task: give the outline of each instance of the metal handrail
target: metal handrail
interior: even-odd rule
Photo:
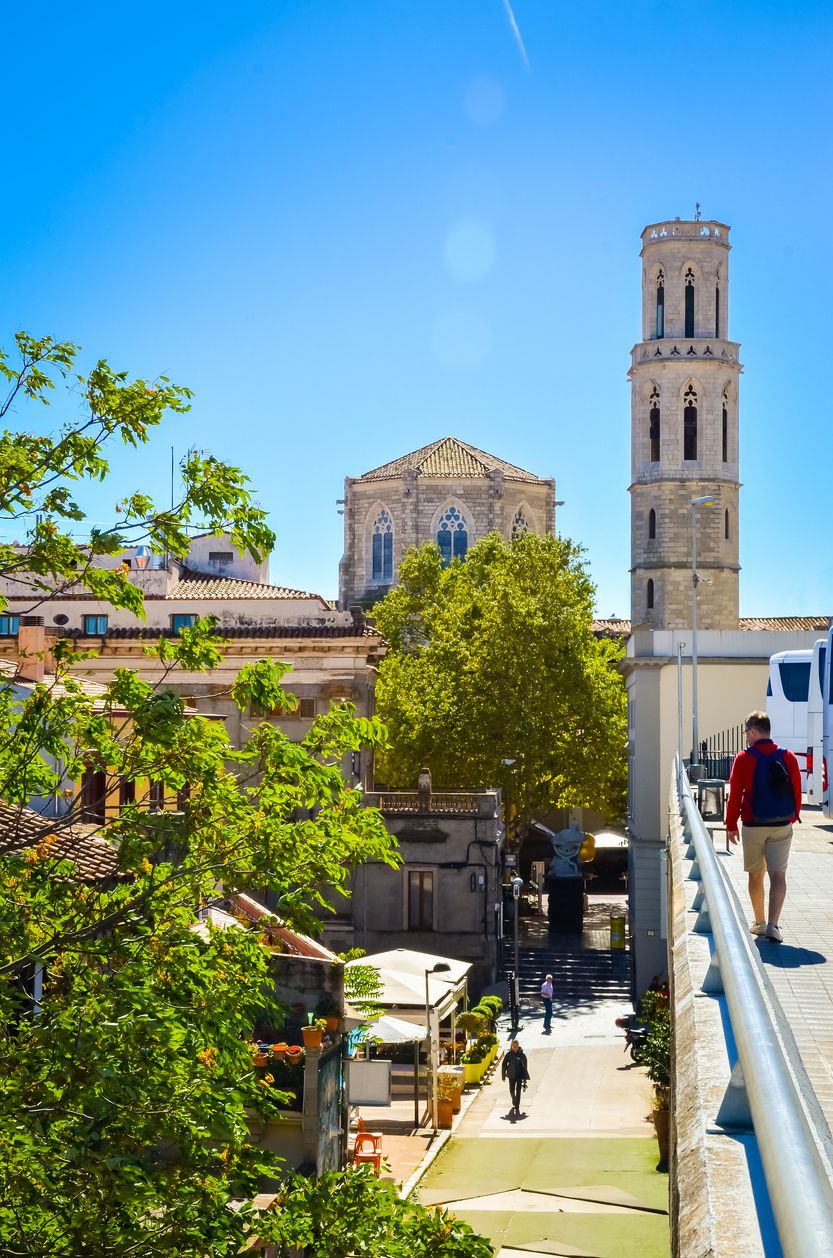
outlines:
[[[830,1258],[833,1232],[833,1185],[780,1043],[756,974],[756,964],[745,923],[740,923],[725,884],[710,837],[695,804],[678,758],[675,767],[678,794],[685,814],[700,873],[725,996],[762,1164],[781,1246],[786,1258]]]

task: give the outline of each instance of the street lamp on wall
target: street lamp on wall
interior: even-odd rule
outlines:
[[[693,743],[689,777],[694,780],[700,777],[699,748],[697,669],[698,662],[697,649],[697,592],[699,580],[697,572],[697,508],[707,506],[715,506],[715,495],[702,495],[691,499],[692,527],[692,739]]]
[[[432,1028],[429,986],[429,975],[438,973],[449,972],[451,968],[447,962],[439,961],[433,967],[425,970],[425,995],[426,1017],[427,1047],[427,1066],[431,1098],[431,1105],[432,1125],[435,1133],[438,1129],[437,1094],[436,1084],[438,1063],[437,1058],[437,1047]]]

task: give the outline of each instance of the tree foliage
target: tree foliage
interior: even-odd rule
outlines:
[[[209,670],[222,658],[213,623],[203,621],[157,647],[164,679],[154,688],[128,669],[117,669],[102,696],[72,677],[80,656],[59,643],[55,676],[21,692],[7,682],[0,686],[0,925],[0,1252],[7,1255],[174,1255],[237,1255],[255,1227],[265,1239],[282,1225],[280,1211],[256,1218],[250,1204],[265,1176],[280,1173],[276,1159],[255,1144],[248,1119],[274,1116],[282,1099],[269,1076],[255,1072],[249,1038],[258,1020],[280,1021],[266,952],[253,930],[195,927],[196,912],[223,892],[269,891],[290,927],[313,930],[331,892],[347,893],[350,869],[362,859],[397,864],[395,848],[378,815],[342,780],[342,757],[364,745],[382,748],[385,736],[379,721],[357,719],[350,705],[332,707],[296,746],[267,721],[254,730],[245,746],[233,748],[222,724],[193,715],[169,688],[177,669]],[[95,559],[139,538],[177,554],[186,550],[189,524],[230,529],[237,545],[259,554],[272,537],[239,472],[200,455],[186,458],[184,499],[174,511],[158,511],[144,494],[121,500],[122,527],[74,539],[69,529],[85,524],[71,484],[108,475],[107,442],[143,443],[167,410],[185,410],[188,393],[164,381],[146,386],[99,364],[86,379],[72,376],[75,347],[20,336],[16,367],[0,355],[0,372],[10,385],[3,414],[25,402],[45,402],[63,377],[66,404],[85,408],[50,437],[17,430],[0,435],[0,516],[26,526],[27,551],[0,542],[0,575],[35,573],[43,599],[64,580],[141,615],[141,593],[121,574],[94,568]],[[116,810],[98,832],[113,848],[111,876],[84,880],[58,844],[80,818],[71,785],[89,764],[106,773],[111,792],[135,782],[135,800]],[[286,666],[255,660],[240,672],[232,691],[238,706],[276,707]],[[13,853],[8,850],[31,797],[65,799],[67,811]],[[145,788],[151,780],[180,795],[177,811],[150,811]],[[411,1228],[412,1212],[400,1209],[398,1227]],[[360,1189],[372,1204],[375,1184]]]
[[[599,807],[613,818],[623,814],[626,776],[626,706],[624,684],[615,667],[622,651],[617,644],[595,638],[591,630],[593,587],[579,548],[566,539],[528,534],[508,544],[492,533],[471,549],[465,561],[443,569],[438,547],[430,544],[408,552],[400,569],[400,584],[375,607],[376,623],[390,645],[377,686],[377,711],[390,731],[390,746],[379,758],[379,775],[392,786],[413,785],[421,765],[429,766],[435,786],[443,788],[502,785],[520,819],[550,805]]]

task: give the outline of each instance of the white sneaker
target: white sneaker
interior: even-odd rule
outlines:
[[[765,922],[755,922],[749,927],[752,934],[760,936],[766,935],[767,925]]]
[[[773,942],[781,943],[783,939],[782,933],[778,925],[769,923],[765,929],[765,935],[767,939]]]

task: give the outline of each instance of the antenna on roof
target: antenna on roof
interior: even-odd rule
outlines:
[[[695,201],[695,210],[694,221],[699,222],[701,218],[701,207],[699,201]]]

